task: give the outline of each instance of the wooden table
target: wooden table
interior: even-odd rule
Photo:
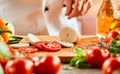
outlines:
[[[63,64],[59,73],[60,74],[102,74],[101,69],[83,69],[77,68],[73,68],[73,70],[63,70],[64,65],[65,66],[69,66],[69,64]]]

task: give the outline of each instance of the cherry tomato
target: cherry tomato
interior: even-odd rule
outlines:
[[[0,62],[3,67],[4,68],[6,64],[10,59],[11,58],[0,58]]]
[[[100,48],[96,46],[92,47],[91,47],[87,49],[85,53],[86,53],[86,59],[88,63],[95,67],[101,67],[104,61],[110,57],[110,53],[107,49],[103,48]]]
[[[41,42],[36,42],[34,45],[39,49],[45,51],[57,51],[61,49],[61,45],[58,43],[54,41],[39,41]]]
[[[40,60],[35,62],[35,66],[34,71],[35,69],[35,74],[57,74],[59,71],[61,66],[61,62],[59,58],[60,57],[49,55],[42,57]]]
[[[102,74],[119,74],[114,72],[117,72],[119,70],[120,72],[120,58],[110,58],[108,59],[103,63],[102,68]]]
[[[11,53],[12,53],[11,56],[14,57],[19,56],[19,51],[18,51],[15,49],[10,49]]]
[[[119,35],[119,32],[115,30],[113,30],[109,32],[108,33],[105,38],[105,42],[106,44],[109,43],[112,39],[116,39],[114,38]]]
[[[5,74],[32,74],[33,72],[34,65],[32,61],[27,59],[16,59],[12,60],[8,61],[8,62],[5,66]]]

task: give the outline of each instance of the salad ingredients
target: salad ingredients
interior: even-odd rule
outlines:
[[[54,40],[63,46],[64,47],[73,47],[75,45],[73,43],[69,42],[65,42],[58,40]]]
[[[95,67],[101,67],[103,63],[106,59],[110,58],[110,53],[107,49],[103,48],[98,48],[100,47],[92,46],[94,47],[89,47],[86,51],[86,59],[88,63]]]
[[[0,34],[3,38],[4,42],[6,42],[6,44],[9,40],[9,34],[12,34],[11,30],[9,29],[5,23],[5,22],[1,17],[0,19]]]
[[[18,50],[19,52],[26,53],[34,53],[39,51],[38,48],[32,47],[19,47]]]
[[[15,30],[13,24],[9,22],[10,23],[6,23],[7,26],[12,33],[12,35],[15,35]]]
[[[8,46],[3,42],[0,41],[0,57],[2,58],[6,58],[10,57],[11,53]]]
[[[15,44],[20,42],[23,38],[23,36],[17,35],[13,35],[13,34],[9,36],[9,42],[8,40],[7,44]]]
[[[69,27],[65,27],[62,29],[61,30],[59,33],[59,37],[61,41],[68,42],[73,42],[73,43],[77,41],[79,38],[79,36],[77,32],[73,29]]]
[[[10,59],[11,58],[0,58],[0,63],[2,66],[4,68],[6,64]]]
[[[114,40],[113,39],[109,45],[109,48],[108,48],[110,52],[114,54],[115,55],[119,54],[120,52],[120,41]]]
[[[53,55],[48,55],[43,57],[40,59],[40,60],[35,62],[35,74],[57,74],[59,71],[61,67],[61,62],[59,57],[54,55],[52,56]]]
[[[41,41],[41,40],[34,35],[35,34],[28,33],[28,36],[29,40],[33,43]]]
[[[57,51],[61,49],[61,45],[58,43],[54,41],[42,41],[38,42],[35,42],[34,45],[36,47],[40,50],[47,51],[53,51],[51,52],[56,51]]]
[[[119,74],[120,73],[120,58],[113,57],[115,58],[110,58],[105,61],[102,66],[102,74]],[[117,73],[118,71],[119,73]]]
[[[20,59],[16,59],[8,61],[8,62],[5,67],[5,74],[32,74],[33,72],[34,65],[32,61],[27,59],[22,59],[24,58]]]
[[[0,41],[2,41],[8,44],[19,43],[20,40],[24,38],[23,37],[21,38],[20,36],[16,36],[14,31],[14,27],[12,23],[6,23],[4,19],[0,18]],[[11,41],[11,39],[12,39],[12,40]]]
[[[106,44],[110,43],[110,41],[114,39],[119,39],[117,37],[119,34],[119,32],[115,30],[113,30],[109,32],[108,33],[105,38],[105,42]]]
[[[85,56],[85,51],[80,48],[75,48],[75,51],[77,55],[71,59],[70,64],[72,66],[78,67],[81,68],[90,68],[91,67],[90,64],[87,63]]]
[[[120,35],[119,31],[113,30],[109,32],[106,36],[105,41],[101,41],[100,44],[101,42],[101,47],[103,47],[109,50],[110,52],[110,54],[111,52],[113,56],[120,56],[119,52],[120,54],[120,48],[119,50],[120,46]]]

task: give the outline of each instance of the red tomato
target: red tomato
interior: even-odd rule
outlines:
[[[0,62],[3,67],[4,68],[6,64],[10,59],[11,58],[0,58]]]
[[[32,74],[33,73],[33,69],[34,67],[33,62],[27,59],[14,59],[16,60],[12,60],[8,61],[8,62],[5,67],[5,74]]]
[[[20,47],[19,49],[18,47],[19,52],[32,53],[38,52],[38,48],[32,47]]]
[[[61,62],[59,58],[60,57],[49,55],[43,57],[39,60],[41,61],[36,61],[35,64],[35,69],[34,67],[35,71],[35,74],[57,74],[59,71],[61,66]]]
[[[117,36],[119,35],[119,32],[115,30],[111,30],[113,31],[108,32],[107,36],[106,34],[105,43],[107,44],[108,43]]]
[[[15,49],[10,49],[10,50],[12,54],[11,56],[14,57],[19,56],[19,51],[18,51]]]
[[[117,74],[115,73],[118,69],[120,72],[120,58],[110,58],[108,59],[103,63],[102,68],[102,74]]]
[[[61,45],[58,43],[54,41],[42,41],[34,43],[35,46],[41,50],[48,51],[57,51],[61,49]]]
[[[95,47],[91,47],[86,50],[86,59],[88,63],[95,67],[101,67],[104,61],[110,57],[110,53],[107,49],[103,48],[100,48],[96,46]]]

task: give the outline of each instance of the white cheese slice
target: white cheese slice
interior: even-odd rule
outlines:
[[[54,40],[63,46],[64,47],[73,47],[75,45],[73,43],[69,42],[65,42],[58,40]]]

